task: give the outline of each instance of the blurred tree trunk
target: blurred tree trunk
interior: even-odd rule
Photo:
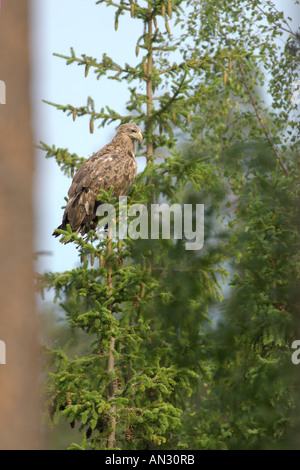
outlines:
[[[6,364],[0,364],[0,449],[37,449],[41,447],[40,438],[40,415],[38,381],[39,379],[37,335],[37,324],[33,288],[33,205],[32,201],[33,163],[34,156],[31,123],[29,91],[30,68],[29,47],[29,2],[25,0],[11,0],[2,2],[2,9],[0,15],[0,79],[6,84],[6,104],[0,104],[0,160],[1,164],[0,177],[0,310],[0,340],[5,343],[6,353]]]

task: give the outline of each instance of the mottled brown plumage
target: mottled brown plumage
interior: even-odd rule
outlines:
[[[96,210],[100,203],[96,198],[102,188],[107,192],[113,185],[114,189],[114,196],[127,196],[136,175],[137,165],[135,158],[135,140],[142,141],[142,136],[140,128],[134,124],[123,124],[118,129],[116,135],[112,141],[85,161],[77,171],[74,177],[68,193],[69,199],[63,215],[62,223],[58,228],[64,230],[69,223],[73,232],[84,234],[90,230],[95,228],[97,221]],[[53,236],[60,236],[55,231]]]

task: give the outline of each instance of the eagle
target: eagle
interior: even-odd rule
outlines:
[[[137,164],[135,158],[135,140],[142,142],[143,138],[141,130],[137,125],[131,123],[127,123],[119,126],[113,140],[87,159],[79,168],[75,174],[68,192],[68,201],[63,215],[62,222],[58,229],[66,230],[67,224],[69,224],[73,232],[83,235],[96,227],[98,220],[96,213],[97,207],[101,204],[97,197],[102,189],[107,192],[111,187],[114,187],[113,197],[126,196],[129,192],[137,172]],[[60,234],[54,231],[52,235],[58,237]]]

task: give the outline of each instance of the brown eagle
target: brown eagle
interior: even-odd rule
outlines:
[[[113,195],[117,197],[127,195],[133,183],[137,170],[137,164],[135,158],[135,140],[142,142],[143,137],[140,129],[137,125],[128,123],[120,125],[113,140],[85,161],[75,174],[71,185],[68,192],[69,199],[63,215],[62,223],[57,229],[66,230],[67,223],[71,225],[72,231],[83,235],[96,227],[98,219],[96,215],[96,210],[100,203],[96,198],[101,189],[108,191],[113,185],[114,189]],[[57,236],[61,235],[54,231],[52,235]]]

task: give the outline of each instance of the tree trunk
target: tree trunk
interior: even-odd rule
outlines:
[[[37,323],[33,287],[33,205],[32,201],[33,163],[34,158],[29,96],[30,62],[29,57],[28,18],[29,8],[27,0],[10,0],[2,2],[0,17],[0,81],[1,90],[0,119],[0,159],[1,163],[0,178],[0,297],[1,301],[0,326],[1,355],[0,360],[0,449],[37,449],[41,447],[40,432],[39,379],[37,329]],[[6,355],[6,360],[4,365],[4,351]]]

